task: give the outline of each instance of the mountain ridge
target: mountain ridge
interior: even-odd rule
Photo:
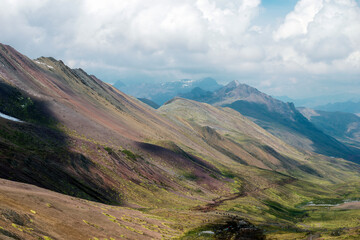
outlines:
[[[178,96],[180,94],[190,91],[195,88],[199,87],[209,91],[215,90],[223,86],[218,84],[215,79],[211,78],[204,78],[198,80],[184,79],[177,81],[158,83],[145,83],[133,85],[130,84],[126,86],[118,88],[122,91],[127,94],[134,96],[138,98],[145,98],[150,100],[154,102],[160,106],[174,97]]]
[[[229,107],[238,111],[246,116],[251,118],[258,124],[275,135],[286,141],[290,141],[292,145],[305,150],[314,151],[332,156],[343,157],[357,162],[358,154],[356,149],[351,149],[333,138],[327,135],[318,129],[299,112],[292,103],[285,103],[261,92],[256,89],[245,84],[240,84],[239,82],[233,81],[222,88],[213,92],[208,92],[205,94],[197,96],[193,94],[181,95],[201,102],[205,102],[217,106]]]

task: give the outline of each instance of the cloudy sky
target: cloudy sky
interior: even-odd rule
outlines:
[[[52,56],[75,68],[80,67],[106,81],[112,83],[118,80],[125,82],[148,81],[170,81],[186,78],[197,79],[205,77],[212,77],[222,83],[236,79],[273,95],[286,95],[293,98],[340,93],[360,93],[360,5],[358,0],[183,0],[57,0],[0,0],[0,42],[12,46],[32,58],[43,56]]]

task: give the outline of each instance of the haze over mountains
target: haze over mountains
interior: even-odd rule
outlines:
[[[183,79],[179,81],[168,82],[162,83],[146,83],[130,85],[125,85],[118,82],[114,84],[114,88],[115,87],[129,95],[138,97],[148,99],[154,102],[160,106],[174,97],[180,94],[188,92],[197,87],[198,87],[207,91],[213,91],[223,86],[219,84],[214,79],[210,78],[205,78],[199,80]]]
[[[71,69],[61,61],[50,57],[43,57],[32,60],[6,45],[0,44],[0,112],[23,121],[19,122],[0,117],[0,175],[1,179],[0,220],[0,238],[11,239],[169,239],[175,237],[185,239],[263,239],[303,239],[318,234],[331,237],[341,228],[341,236],[355,236],[358,232],[358,209],[347,209],[345,214],[339,210],[318,208],[308,209],[308,202],[334,201],[338,203],[359,198],[360,167],[355,145],[347,146],[317,128],[313,117],[306,118],[290,103],[281,102],[249,86],[234,81],[223,87],[210,79],[194,82],[186,80],[153,88],[142,86],[133,91],[144,91],[162,101],[173,98],[156,110],[80,69]],[[357,130],[347,136],[357,142]],[[195,100],[170,97],[179,95]],[[341,223],[336,222],[335,216],[339,216]],[[318,215],[326,219],[319,222]],[[209,83],[209,88],[201,89]]]
[[[331,112],[342,112],[349,113],[360,114],[360,102],[346,101],[348,102],[343,102],[329,103],[325,105],[315,107],[315,109],[320,110]]]
[[[350,112],[345,108],[347,107],[341,107],[341,105],[349,103],[349,104],[354,103],[360,102],[360,98],[359,94],[353,93],[347,93],[345,94],[339,94],[329,95],[321,96],[323,95],[313,97],[296,99],[291,98],[287,96],[275,96],[274,98],[278,99],[285,102],[292,102],[298,107],[304,107],[328,111],[333,111]],[[324,109],[320,109],[328,105],[330,106],[334,105],[334,108]],[[339,103],[340,107],[336,107]]]

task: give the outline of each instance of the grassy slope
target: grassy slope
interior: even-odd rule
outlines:
[[[304,201],[327,196],[342,197],[328,189],[332,182],[347,185],[345,180],[359,181],[357,165],[334,159],[331,167],[327,165],[328,159],[321,156],[301,153],[288,146],[234,111],[212,109],[205,114],[218,116],[231,115],[227,124],[208,124],[208,119],[191,121],[185,118],[166,119],[138,101],[125,95],[83,71],[69,69],[63,63],[50,58],[37,59],[44,64],[35,63],[6,46],[2,46],[2,61],[6,64],[1,76],[2,82],[12,90],[16,89],[34,104],[29,106],[28,115],[16,115],[22,111],[5,112],[32,123],[16,123],[1,119],[0,157],[3,177],[34,184],[67,194],[101,202],[113,202],[134,208],[141,208],[143,212],[164,220],[173,222],[172,229],[179,234],[207,224],[207,220],[216,221],[224,217],[216,212],[231,211],[238,216],[254,221],[258,224],[265,224],[269,218],[281,223],[287,215],[278,216],[279,209],[269,214],[268,218],[264,218],[254,205],[262,206],[268,201],[279,202],[277,188],[290,197],[284,204],[290,209]],[[39,109],[54,121],[41,122],[33,110]],[[13,199],[4,199],[3,204],[15,211],[21,210],[20,204],[12,205]],[[71,210],[64,208],[64,219],[73,216]],[[19,230],[7,223],[5,231],[15,232]],[[268,170],[277,168],[287,175]],[[244,211],[236,208],[239,202],[244,206]],[[295,161],[299,166],[289,168],[289,160],[292,165]],[[17,101],[18,94],[6,106]],[[263,194],[263,198],[254,197],[253,194]],[[315,181],[321,185],[310,184],[306,181]],[[57,169],[60,176],[52,172],[52,168]],[[47,228],[45,232],[52,232],[54,228]],[[296,176],[302,180],[295,179],[288,174]],[[32,205],[41,207],[38,201]],[[318,174],[309,174],[314,169]],[[37,108],[39,102],[44,108]],[[95,237],[106,237],[100,234]]]
[[[166,105],[162,106],[159,110],[163,115],[167,116],[183,125],[195,130],[194,123],[201,125],[199,132],[206,126],[216,130],[217,134],[222,137],[222,142],[229,139],[235,142],[242,143],[242,147],[246,149],[250,143],[259,142],[273,146],[286,159],[295,159],[303,164],[301,169],[293,169],[296,164],[292,163],[292,169],[286,168],[286,164],[280,163],[277,170],[299,178],[293,182],[285,175],[277,175],[272,172],[242,166],[228,165],[234,175],[252,181],[247,186],[246,195],[226,202],[215,209],[242,216],[261,226],[267,230],[272,239],[302,239],[315,231],[327,235],[337,231],[339,225],[333,224],[328,229],[307,225],[301,222],[310,222],[320,214],[335,216],[337,210],[325,210],[321,208],[313,210],[303,209],[296,207],[302,203],[316,199],[329,198],[340,199],[353,198],[359,194],[359,188],[346,189],[347,183],[354,183],[353,187],[358,185],[358,165],[341,160],[332,159],[324,156],[298,152],[294,149],[231,109],[225,108],[216,108],[210,105],[183,99],[177,99]],[[349,225],[349,234],[353,233],[354,224],[350,224],[351,219],[342,215],[336,218],[337,223],[343,221],[344,226]],[[196,231],[190,232],[187,238],[195,237],[201,231],[215,229],[210,225],[205,225]],[[326,225],[336,220],[330,217],[321,224]],[[289,184],[273,186],[274,181],[278,183],[284,181]],[[348,214],[355,216],[358,210],[349,210]],[[342,184],[344,192],[340,192],[338,184]],[[246,132],[246,138],[238,136]],[[346,235],[348,230],[344,230],[342,235]],[[278,168],[283,165],[283,169]],[[348,197],[350,193],[354,195]]]
[[[300,152],[255,124],[251,121],[232,109],[228,108],[215,107],[207,104],[184,99],[175,99],[170,103],[163,106],[159,109],[160,113],[179,123],[190,131],[203,137],[211,145],[235,155],[244,160],[245,164],[278,171],[305,179],[308,177],[312,180],[322,181],[326,180],[325,176],[336,176],[337,180],[333,179],[331,181],[338,181],[342,178],[341,173],[336,169],[344,166],[349,169],[358,165],[342,161],[335,161],[331,158],[307,152]],[[329,162],[333,162],[334,166],[329,165]]]

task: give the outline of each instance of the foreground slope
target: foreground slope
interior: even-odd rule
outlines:
[[[301,152],[288,145],[233,110],[217,108],[205,104],[176,100],[157,111],[79,69],[70,69],[63,62],[50,58],[29,59],[8,46],[0,45],[0,112],[18,118],[21,122],[0,118],[0,177],[15,181],[33,184],[25,186],[14,182],[3,181],[1,200],[0,235],[20,239],[67,239],[71,236],[75,239],[102,238],[127,239],[183,237],[189,239],[202,235],[202,229],[214,231],[227,229],[227,223],[234,224],[236,232],[226,230],[222,233],[229,237],[236,237],[250,229],[251,239],[263,239],[263,229],[284,229],[287,225],[291,231],[298,231],[303,235],[322,230],[300,225],[308,218],[306,209],[296,210],[296,205],[316,199],[333,198],[339,201],[358,197],[359,165],[339,159],[334,159],[309,152]],[[66,226],[57,224],[61,219],[68,220],[83,231],[72,232],[68,237],[60,233]],[[69,197],[68,195],[94,201],[90,202]],[[120,206],[116,209],[98,202]],[[51,192],[37,187],[49,189],[59,193]],[[216,232],[216,238],[222,234]],[[47,227],[46,218],[50,220]]]
[[[120,207],[110,206],[64,195],[47,190],[31,185],[13,182],[5,180],[0,180],[0,239],[76,239],[156,239],[180,235],[180,231],[170,227],[175,222],[157,219],[140,211],[124,207]]]
[[[175,177],[194,173],[199,177],[198,182],[203,182],[209,196],[227,189],[221,181],[208,176],[212,173],[216,175],[220,172],[211,165],[192,155],[145,143],[148,138],[155,142],[165,139],[185,143],[190,147],[197,148],[197,145],[183,135],[174,124],[157,114],[144,104],[122,93],[93,76],[88,75],[80,69],[74,70],[51,58],[42,58],[32,61],[8,46],[1,45],[1,59],[2,64],[1,73],[1,112],[22,119],[23,124],[4,120],[1,125],[2,165],[1,177],[31,183],[54,190],[98,201],[119,203],[138,200],[149,204],[158,204],[162,197],[166,201],[175,202],[162,195],[157,199],[139,197],[145,194],[150,194],[157,189],[167,188],[182,192],[192,187],[193,183],[185,178],[181,183],[171,180]],[[169,193],[174,198],[183,198]],[[57,179],[64,180],[57,183]],[[51,170],[56,168],[58,172]]]

